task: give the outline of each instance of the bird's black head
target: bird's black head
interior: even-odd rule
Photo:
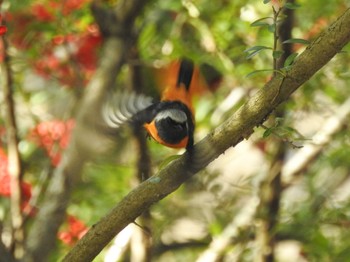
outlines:
[[[158,133],[159,137],[165,142],[173,147],[186,147],[186,149],[191,149],[193,146],[193,139],[194,127],[193,116],[191,112],[188,107],[184,104],[178,101],[161,101],[155,109],[156,113],[154,119],[155,123]]]
[[[157,113],[155,120],[155,125],[157,129],[159,137],[165,142],[169,144],[176,145],[181,143],[188,136],[189,132],[188,118],[183,110],[177,109],[166,109]]]

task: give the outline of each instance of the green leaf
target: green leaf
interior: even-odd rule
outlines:
[[[276,24],[270,24],[268,27],[268,31],[272,33],[274,33],[276,29]]]
[[[257,26],[262,27],[266,26],[266,27],[270,26],[270,24],[266,22],[261,21],[258,21],[254,22],[250,25],[253,27],[259,27]]]
[[[273,72],[276,70],[272,69],[263,69],[261,70],[255,70],[245,76],[247,77],[251,77],[257,74],[267,72]]]
[[[260,73],[269,72],[275,72],[279,74],[284,77],[286,77],[286,76],[285,72],[281,70],[269,69],[263,69],[261,70],[256,70],[246,75],[246,77],[250,77]]]
[[[288,9],[296,9],[301,7],[301,5],[296,3],[291,3],[289,2],[285,4],[284,7]]]
[[[266,4],[270,2],[272,0],[263,0],[263,3]]]
[[[288,67],[288,66],[292,65],[295,59],[298,55],[298,53],[293,53],[287,57],[284,63],[284,67]]]
[[[284,126],[286,127],[283,127],[283,129],[290,133],[298,133],[297,130],[292,127],[288,126]]]
[[[271,47],[265,46],[255,46],[251,47],[243,51],[248,53],[250,53],[248,52],[254,51],[266,49],[272,49]]]
[[[282,54],[285,52],[280,50],[276,50],[274,51],[273,52],[273,58],[275,59],[279,59],[282,55]]]
[[[281,42],[284,44],[291,43],[305,44],[307,45],[311,43],[307,40],[298,38],[292,38],[290,39],[289,39],[285,41]]]
[[[273,128],[269,128],[265,130],[263,134],[263,138],[266,138],[270,136],[273,130],[271,129]]]
[[[268,26],[271,24],[267,22],[264,22],[264,20],[270,19],[274,19],[271,17],[263,17],[265,18],[261,18],[257,20],[252,23],[251,24],[252,27],[263,26]]]
[[[271,47],[263,46],[252,46],[254,47],[249,48],[244,51],[246,53],[248,53],[247,57],[245,58],[249,59],[251,58],[260,52],[260,51],[268,49],[272,49]]]
[[[283,117],[276,117],[275,120],[275,127],[279,126],[283,123],[284,119]]]

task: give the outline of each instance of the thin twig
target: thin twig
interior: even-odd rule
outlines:
[[[268,130],[276,137],[280,139],[282,141],[286,143],[290,144],[290,146],[294,149],[299,149],[303,147],[304,146],[301,146],[294,144],[294,141],[290,140],[289,139],[282,136],[277,132],[273,130],[274,128],[275,127],[270,128],[263,124],[260,125],[263,129]]]
[[[261,262],[270,262],[275,261],[276,231],[276,228],[278,221],[280,206],[280,200],[283,188],[281,181],[281,170],[284,164],[284,161],[287,148],[286,143],[282,140],[278,139],[271,139],[270,142],[273,147],[272,157],[270,161],[270,167],[261,183],[259,192],[260,202],[258,209],[258,216],[256,220],[256,238],[257,250],[255,260]],[[275,28],[273,38],[274,45],[273,48],[274,52],[277,51],[278,43],[280,41],[282,49],[282,54],[280,58],[273,56],[273,65],[275,70],[279,70],[283,66],[285,58],[289,56],[291,51],[290,47],[282,44],[285,40],[291,39],[293,20],[293,13],[289,13],[289,9],[285,9],[281,7],[276,11],[272,6],[274,17]],[[275,118],[280,118],[284,120],[285,112],[285,107],[279,106],[272,116]],[[280,25],[277,25],[278,18],[282,10],[284,10],[284,14],[287,15]],[[279,135],[272,130],[273,134],[279,137]],[[294,144],[287,139],[287,142],[295,146]],[[278,32],[284,32],[280,35]],[[291,2],[295,0],[287,0]]]
[[[275,52],[277,51],[278,45],[279,36],[278,29],[278,21],[279,15],[282,9],[280,8],[279,7],[277,11],[272,5],[273,15],[273,23],[274,27],[273,34],[273,70],[274,68],[273,76],[276,76],[277,74],[277,70],[279,70],[277,63],[278,59],[278,58],[274,57],[276,56]]]

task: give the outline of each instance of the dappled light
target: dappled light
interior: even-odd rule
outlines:
[[[232,261],[348,261],[350,254],[350,101],[349,96],[350,6],[347,0],[323,1],[285,0],[219,1],[77,0],[2,0],[0,7],[0,262],[33,261],[121,261],[142,262],[195,261],[199,262]]]

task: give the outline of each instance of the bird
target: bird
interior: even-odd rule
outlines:
[[[162,90],[160,99],[156,100],[143,94],[137,94],[133,92],[117,92],[109,101],[103,109],[103,117],[107,125],[111,128],[116,129],[126,122],[128,122],[136,128],[144,128],[150,137],[162,145],[172,148],[186,148],[187,151],[192,152],[194,141],[195,119],[195,113],[193,105],[193,96],[209,88],[205,78],[201,75],[199,67],[194,65],[192,60],[186,58],[182,58],[171,63],[166,67],[159,69],[155,74],[156,81]]]

